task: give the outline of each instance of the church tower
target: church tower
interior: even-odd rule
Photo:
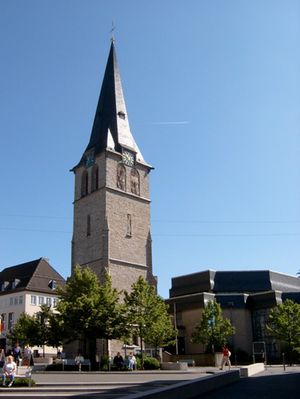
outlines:
[[[135,141],[130,129],[115,50],[114,42],[112,41],[95,116],[89,142],[79,162],[72,170],[75,175],[75,188],[72,251],[72,272],[76,265],[88,266],[102,279],[105,271],[109,272],[114,288],[130,290],[131,285],[137,280],[139,276],[143,276],[150,284],[157,285],[152,273],[152,257],[150,223],[150,208],[149,175],[152,167],[146,163]]]

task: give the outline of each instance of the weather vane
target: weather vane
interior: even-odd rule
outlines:
[[[112,26],[110,31],[111,35],[111,41],[114,42],[115,40],[113,33],[115,31],[116,27],[114,23],[114,21],[112,21]]]

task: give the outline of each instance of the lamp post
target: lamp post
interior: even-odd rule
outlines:
[[[173,303],[174,320],[175,336],[175,350],[177,356],[178,354],[178,341],[177,324],[177,317],[176,302]]]
[[[233,314],[234,302],[230,301],[232,302],[228,302],[228,305],[230,309],[230,322],[232,326],[234,325],[233,322]],[[234,351],[234,354],[235,366],[237,366],[237,358],[236,354],[234,338],[234,334],[232,334],[231,339],[232,346]]]

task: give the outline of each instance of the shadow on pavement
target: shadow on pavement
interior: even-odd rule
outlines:
[[[300,399],[300,373],[285,373],[287,374],[263,375],[255,376],[242,379],[238,382],[218,390],[201,396],[201,399],[242,399],[296,399]]]
[[[69,397],[73,399],[89,399],[93,398],[110,399],[118,399],[124,398],[129,395],[146,392],[154,389],[163,388],[173,385],[177,383],[187,381],[180,379],[178,380],[158,380],[144,383],[140,384],[133,384],[129,386],[125,387],[108,389],[107,388],[103,389],[100,388],[90,393],[81,393],[83,394],[78,393]]]

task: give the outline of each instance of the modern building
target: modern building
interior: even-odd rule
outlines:
[[[78,163],[72,169],[75,175],[74,219],[72,245],[72,271],[76,265],[88,266],[102,279],[105,272],[110,274],[113,286],[120,290],[125,289],[130,291],[132,284],[142,275],[151,285],[157,285],[152,270],[152,245],[150,223],[150,207],[149,174],[152,168],[144,159],[130,129],[113,39],[112,41],[95,116],[89,141]]]
[[[25,312],[30,315],[32,315],[40,311],[40,306],[45,303],[53,309],[55,309],[57,301],[57,297],[55,290],[57,286],[63,286],[65,282],[64,278],[57,272],[53,268],[46,259],[40,258],[35,260],[25,263],[3,269],[0,273],[0,304],[1,326],[0,345],[5,348],[9,343],[6,338],[9,331],[11,331],[14,325],[18,319],[21,313]]]
[[[173,315],[178,329],[178,354],[192,354],[203,353],[206,347],[191,342],[192,331],[199,322],[204,308],[207,301],[214,300],[220,304],[223,312],[223,316],[229,319],[237,331],[230,339],[230,345],[236,351],[242,351],[253,355],[253,343],[261,343],[261,347],[265,346],[268,359],[275,359],[280,357],[280,347],[278,342],[266,333],[266,323],[270,310],[288,298],[300,304],[300,282],[299,278],[268,270],[246,271],[219,271],[208,270],[200,272],[173,278],[169,297],[166,301],[170,306],[170,311]]]

